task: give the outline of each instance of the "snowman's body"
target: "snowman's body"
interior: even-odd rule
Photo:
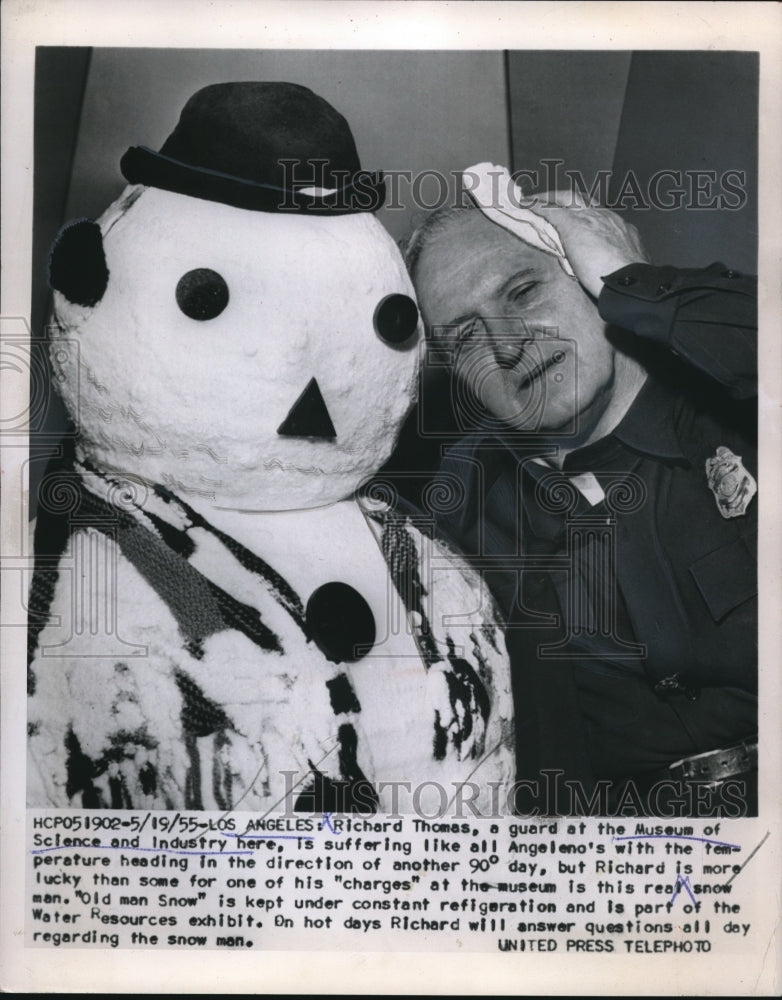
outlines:
[[[30,721],[35,730],[30,778],[36,804],[228,809],[309,808],[315,809],[412,807],[416,784],[437,782],[415,800],[428,815],[459,795],[488,813],[495,808],[510,780],[510,698],[502,633],[486,623],[485,599],[476,579],[453,554],[386,507],[372,504],[370,516],[352,499],[314,510],[255,514],[223,512],[208,523],[172,497],[146,496],[143,507],[125,504],[113,520],[109,508],[90,509],[101,526],[80,527],[71,537],[51,606],[54,622],[40,634]],[[349,660],[319,647],[319,626],[306,615],[311,596],[336,582],[363,598],[371,613],[376,638],[367,642],[360,619],[353,648],[351,604],[340,628]],[[101,566],[93,600],[74,600],[73,583]],[[395,581],[388,563],[400,538],[407,543],[411,560]],[[211,614],[207,584],[219,595],[219,614]],[[426,581],[420,595],[404,587],[403,579]],[[101,480],[87,474],[85,487],[100,492]],[[462,782],[473,782],[480,790],[456,791]],[[236,602],[225,608],[223,593]],[[74,749],[82,764],[74,768]]]
[[[462,794],[485,811],[505,809],[513,772],[512,701],[505,645],[478,577],[454,554],[388,505],[352,499],[353,493],[384,460],[413,397],[417,346],[387,346],[372,330],[377,303],[413,292],[393,242],[370,215],[302,219],[246,211],[153,189],[131,189],[99,220],[109,280],[94,305],[74,303],[56,292],[53,365],[79,432],[74,466],[65,472],[71,501],[64,511],[41,498],[46,534],[59,537],[54,559],[40,563],[34,584],[28,781],[30,804],[166,808],[272,808],[389,810],[427,781],[442,787],[449,803],[465,781],[475,785]],[[229,292],[215,315],[192,318],[182,308],[182,275],[205,275],[208,304],[219,275]],[[305,386],[324,430],[295,433]],[[431,788],[422,802],[446,804]]]

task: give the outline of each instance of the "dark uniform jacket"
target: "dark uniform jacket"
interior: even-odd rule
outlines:
[[[466,501],[440,518],[440,528],[478,561],[507,619],[507,639],[513,665],[519,778],[555,768],[587,789],[598,779],[622,780],[655,776],[676,760],[737,743],[757,732],[757,547],[756,282],[717,264],[699,271],[632,265],[608,277],[598,303],[602,319],[635,335],[628,348],[640,353],[650,376],[619,426],[606,438],[568,454],[561,472],[534,460],[541,450],[490,431],[469,434],[446,454],[440,473],[464,483]],[[587,471],[595,476],[606,497],[594,506],[575,488],[570,476]]]

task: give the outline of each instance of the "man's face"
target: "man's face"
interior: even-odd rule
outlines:
[[[420,256],[413,281],[430,338],[456,348],[454,362],[456,377],[491,415],[517,430],[581,435],[588,434],[605,409],[614,388],[615,354],[595,305],[576,280],[566,275],[556,257],[533,248],[486,218],[479,210],[466,210],[455,215],[433,235]]]

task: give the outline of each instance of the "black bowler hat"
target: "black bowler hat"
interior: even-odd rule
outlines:
[[[370,174],[362,170],[348,122],[331,105],[306,87],[286,82],[235,82],[210,85],[196,92],[184,106],[178,124],[158,153],[142,145],[129,148],[120,160],[121,171],[128,181],[247,209],[274,212],[313,212],[321,214],[343,214],[377,210],[383,203],[386,193],[381,173]],[[330,195],[303,194],[301,188],[334,189]]]

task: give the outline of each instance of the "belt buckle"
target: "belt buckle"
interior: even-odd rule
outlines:
[[[653,689],[655,694],[664,700],[666,700],[676,697],[684,697],[692,701],[697,699],[699,693],[698,689],[683,682],[681,674],[677,672],[661,679],[655,683]]]

